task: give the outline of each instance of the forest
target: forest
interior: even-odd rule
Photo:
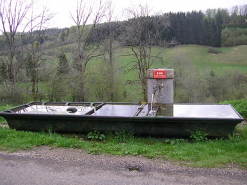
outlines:
[[[201,45],[207,48],[203,56],[213,55],[224,56],[228,47],[247,45],[247,5],[233,6],[231,10],[223,9],[209,9],[204,12],[200,11],[169,13],[150,15],[148,7],[140,5],[138,11],[131,9],[126,10],[129,17],[126,21],[112,21],[111,13],[113,10],[110,4],[103,4],[101,0],[94,12],[83,11],[85,6],[94,6],[82,0],[75,11],[70,15],[74,22],[74,26],[67,28],[45,28],[45,24],[52,19],[53,14],[44,8],[31,17],[27,23],[23,21],[28,11],[32,11],[32,6],[24,1],[16,0],[10,5],[8,0],[2,0],[0,4],[0,21],[1,25],[0,46],[0,102],[5,103],[22,103],[32,101],[146,101],[147,95],[147,86],[146,71],[151,68],[158,67],[166,68],[171,67],[175,69],[175,102],[208,102],[213,103],[226,100],[246,98],[247,89],[247,73],[233,68],[218,72],[211,67],[199,69],[187,54],[179,51],[167,61],[165,54],[172,48],[176,49],[185,45]],[[246,57],[239,52],[239,65],[247,66]],[[26,30],[20,27],[21,23],[25,25]],[[93,23],[88,22],[88,16],[92,19]],[[107,17],[107,21],[102,22],[103,18]],[[234,63],[234,59],[226,62]]]

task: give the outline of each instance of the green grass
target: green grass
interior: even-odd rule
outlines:
[[[225,101],[219,103],[226,104],[231,104],[236,110],[243,118],[247,119],[247,96],[245,99],[235,100],[229,101]]]
[[[200,71],[205,71],[205,69],[214,69],[216,73],[222,73],[226,67],[232,69],[237,69],[242,72],[247,72],[247,45],[232,47],[226,47],[216,48],[222,52],[220,54],[214,54],[208,53],[208,46],[192,45],[182,45],[182,46],[171,48],[164,49],[161,55],[165,59],[164,65],[162,62],[158,62],[153,65],[152,68],[156,68],[161,67],[165,68],[169,66],[173,59],[176,55],[180,55],[184,56],[190,60]],[[131,52],[130,48],[121,48],[116,51],[116,55],[119,66],[123,67],[127,65],[131,61],[136,60],[134,56],[120,56],[125,55]],[[123,75],[122,80],[138,80],[138,69]],[[160,49],[154,47],[152,52],[157,53]]]
[[[171,161],[177,164],[180,164],[197,167],[224,167],[225,165],[232,164],[238,165],[247,169],[247,127],[242,128],[240,136],[231,136],[226,139],[221,139],[211,140],[204,142],[192,142],[185,140],[167,140],[163,139],[134,137],[133,135],[125,133],[125,139],[123,140],[112,134],[106,134],[106,139],[103,141],[89,141],[85,135],[62,135],[50,132],[47,133],[43,132],[39,133],[35,132],[17,131],[7,128],[0,128],[0,150],[6,150],[11,151],[31,149],[36,146],[46,145],[51,147],[72,148],[82,149],[90,154],[100,154],[123,155],[143,156],[149,158],[162,158],[165,160]]]
[[[14,106],[12,105],[1,105],[0,103],[0,112],[6,110],[10,109],[10,108]],[[0,124],[6,124],[6,120],[2,117],[0,115]]]
[[[224,68],[238,69],[242,72],[246,72],[247,70],[247,47],[246,45],[226,48],[227,47],[218,48],[216,48],[222,52],[218,54],[212,54],[208,53],[208,47],[206,46],[192,45],[186,45],[174,48],[169,48],[165,50],[166,62],[170,63],[171,59],[177,55],[181,55],[181,54],[189,58],[199,69],[203,71],[206,68],[210,68],[214,69],[217,73],[222,73]]]
[[[175,151],[170,153],[169,157],[173,158],[177,160],[187,161],[187,162],[190,166],[205,167],[209,167],[222,166],[228,164],[237,164],[241,166],[247,167],[247,158],[243,156],[247,154],[247,141],[235,138],[231,140],[212,140],[208,141],[205,143],[193,143],[187,144],[183,143],[176,145],[175,150]]]
[[[247,69],[247,47],[246,45],[234,47],[226,47],[216,48],[222,52],[218,54],[212,54],[208,52],[209,47],[205,46],[195,45],[184,45],[176,47],[164,49],[161,55],[164,60],[164,65],[161,61],[156,63],[150,68],[169,68],[173,60],[177,55],[181,58],[186,57],[186,59],[191,61],[199,72],[203,74],[205,71],[213,69],[216,74],[222,75],[223,72],[238,70],[242,73],[246,73]],[[118,66],[121,67],[126,66],[130,62],[136,60],[134,56],[121,56],[132,52],[127,46],[126,48],[119,48],[116,52],[116,59],[118,62]],[[130,101],[137,102],[138,98],[142,99],[140,86],[125,86],[126,91],[131,95],[128,97],[135,97],[127,100]],[[128,80],[138,80],[138,70],[134,70],[126,74],[121,74],[121,84]],[[158,53],[159,48],[152,48],[154,53]]]

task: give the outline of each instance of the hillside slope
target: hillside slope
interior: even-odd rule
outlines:
[[[208,53],[208,47],[206,46],[194,45],[184,45],[174,48],[169,48],[165,50],[165,55],[167,64],[168,62],[169,64],[176,55],[181,55],[186,57],[192,61],[196,66],[203,70],[206,68],[211,68],[215,70],[217,72],[221,72],[225,68],[238,69],[243,72],[247,72],[247,45],[238,46],[234,47],[225,47],[217,48],[222,51],[222,52],[218,54],[214,54]]]

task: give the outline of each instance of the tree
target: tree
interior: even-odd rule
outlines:
[[[6,80],[7,80],[8,76],[7,75],[7,67],[5,63],[3,62],[5,61],[1,61],[0,64],[0,82],[2,82]]]
[[[49,11],[45,6],[41,11],[38,16],[34,14],[34,6],[32,3],[31,9],[30,20],[32,20],[29,25],[30,28],[28,32],[28,37],[31,44],[31,46],[26,48],[27,52],[27,58],[23,60],[25,61],[26,59],[30,60],[31,65],[28,67],[31,67],[30,72],[31,70],[31,79],[30,77],[32,95],[34,100],[36,101],[39,95],[39,83],[42,76],[42,74],[45,70],[45,63],[44,65],[45,57],[45,52],[46,48],[42,45],[45,32],[43,29],[44,28],[46,23],[53,17],[53,14],[49,13]]]
[[[42,27],[48,20],[52,18],[52,14],[48,13],[48,9],[44,7],[40,8],[41,12],[35,10],[35,4],[34,0],[27,1],[23,0],[0,0],[0,27],[1,25],[0,31],[4,36],[6,40],[5,50],[7,54],[8,62],[7,69],[8,67],[8,77],[10,81],[14,84],[16,83],[16,79],[18,71],[22,68],[20,68],[25,62],[25,60],[19,61],[18,68],[14,68],[15,57],[17,53],[17,51],[21,52],[23,51],[22,39],[25,35],[31,32],[35,29]],[[32,45],[33,47],[33,42]]]
[[[112,16],[113,13],[112,4],[110,4],[108,15],[108,20],[109,26],[108,28],[109,32],[109,36],[107,44],[108,46],[106,50],[108,53],[108,65],[109,75],[109,79],[110,85],[109,83],[110,93],[110,98],[113,102],[114,95],[113,90],[113,81],[114,77],[113,66],[113,62],[114,58],[113,53],[113,44],[114,38],[113,33],[114,35],[111,22],[113,17],[112,18],[113,14]]]
[[[57,73],[60,75],[64,75],[68,74],[69,70],[69,63],[67,57],[65,53],[61,53],[58,57],[59,59],[59,63],[57,69]]]
[[[217,14],[221,14],[222,20],[222,24],[228,24],[230,21],[230,17],[229,13],[227,9],[218,9],[218,10]]]
[[[0,2],[0,10],[1,30],[2,34],[6,37],[7,46],[6,51],[7,49],[8,59],[8,74],[9,80],[15,83],[14,69],[13,67],[14,57],[16,53],[17,48],[20,46],[20,37],[17,37],[18,33],[17,32],[29,10],[31,9],[31,4],[25,4],[24,1],[11,1],[3,0],[1,1]],[[25,24],[24,29],[28,26],[26,25]]]
[[[105,63],[106,67],[106,76],[105,74],[106,81],[103,86],[106,86],[105,91],[107,95],[106,99],[109,101],[116,101],[118,94],[117,92],[116,94],[117,85],[116,81],[118,81],[118,76],[116,70],[116,65],[114,52],[118,44],[116,44],[116,39],[121,28],[120,29],[119,23],[112,21],[116,18],[113,17],[114,11],[114,7],[111,1],[110,1],[107,7],[108,7],[106,11],[106,23],[102,24],[102,27],[104,27],[104,31],[101,35],[103,41],[101,49],[102,54],[103,58],[103,62]]]
[[[63,32],[58,35],[58,39],[61,41],[65,41],[66,34],[64,33],[66,32]]]
[[[128,54],[135,56],[135,60],[129,62],[125,67],[125,72],[127,73],[132,70],[137,70],[140,83],[141,84],[143,100],[147,102],[147,71],[154,63],[159,62],[163,63],[163,59],[161,54],[164,49],[165,44],[162,40],[162,35],[169,25],[169,21],[167,16],[163,15],[150,16],[150,11],[147,6],[140,5],[137,7],[131,8],[127,10],[127,14],[131,16],[122,29],[124,29],[123,35],[121,36],[121,40],[122,44],[129,46],[131,49],[131,53]],[[157,50],[154,53],[154,47]]]
[[[77,3],[76,11],[73,13],[71,13],[71,17],[75,24],[75,31],[74,40],[76,45],[73,49],[74,63],[74,67],[78,73],[75,73],[75,78],[77,78],[78,82],[75,87],[73,84],[73,89],[79,92],[73,92],[80,96],[76,98],[79,101],[85,101],[85,88],[86,68],[88,63],[93,59],[100,56],[100,53],[98,52],[100,45],[99,43],[94,44],[94,45],[90,43],[94,31],[96,27],[101,21],[105,14],[106,6],[103,2],[103,0],[95,1],[80,0]]]
[[[237,5],[235,7],[234,5],[231,9],[231,23],[233,24],[237,24],[238,22],[238,13],[239,9]]]

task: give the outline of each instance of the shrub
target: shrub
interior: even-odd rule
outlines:
[[[197,128],[199,129],[195,129],[197,130],[191,132],[190,138],[195,142],[204,142],[208,140],[206,136],[209,135],[201,129]]]
[[[98,130],[94,129],[94,131],[93,132],[89,132],[88,135],[88,139],[94,140],[98,140],[101,141],[105,139],[105,135],[99,132]]]
[[[213,47],[209,47],[208,52],[208,53],[217,54],[221,53],[221,50],[217,49]]]
[[[24,103],[26,101],[26,97],[24,92],[22,88],[17,84],[13,85],[13,83],[5,81],[0,86],[0,102],[4,103],[5,104],[17,104]]]
[[[219,103],[226,104],[231,104],[236,110],[236,112],[237,110],[239,114],[246,119],[247,117],[247,98],[243,99],[237,100],[228,101],[224,101]]]
[[[224,28],[226,29],[222,30],[222,36],[221,38],[222,42],[222,46],[231,46],[242,45],[246,44],[247,28]]]

